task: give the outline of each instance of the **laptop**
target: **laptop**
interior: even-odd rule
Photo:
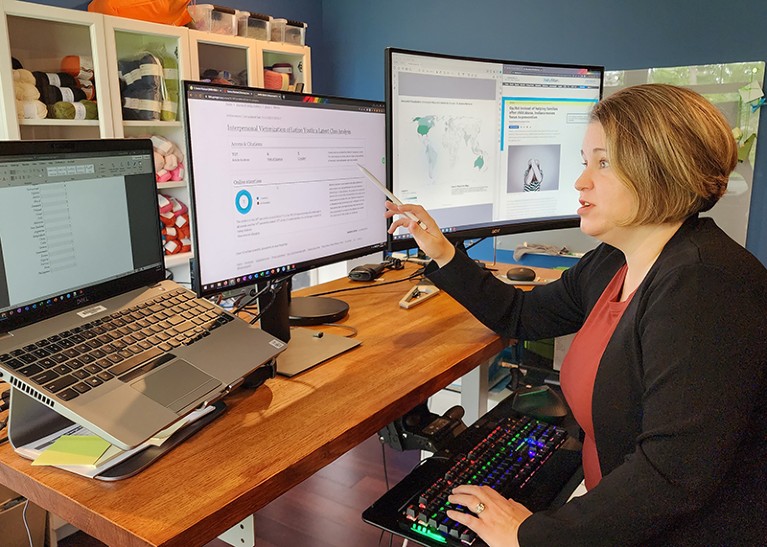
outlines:
[[[286,346],[283,342],[227,312],[175,282],[165,280],[164,255],[151,141],[147,139],[0,142],[0,379],[12,385],[9,437],[14,446],[44,435],[51,414],[79,424],[124,450],[135,447],[202,405],[216,401],[240,384],[250,373],[273,360]]]

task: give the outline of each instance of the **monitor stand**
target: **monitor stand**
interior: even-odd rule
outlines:
[[[359,345],[360,341],[348,337],[302,328],[291,328],[291,325],[316,325],[335,322],[347,316],[349,305],[338,299],[322,297],[300,297],[292,299],[289,280],[274,296],[264,294],[259,299],[259,305],[270,306],[261,317],[260,323],[263,330],[287,343],[287,349],[278,356],[276,370],[278,374],[289,377],[293,376]]]
[[[349,307],[347,303],[338,299],[327,297],[299,297],[291,298],[289,302],[289,320],[291,325],[305,326],[308,325],[317,325],[329,323],[333,323],[342,319],[348,314]]]
[[[289,377],[293,376],[359,345],[360,341],[352,338],[301,328],[292,328],[290,340],[287,349],[277,357],[277,373]]]

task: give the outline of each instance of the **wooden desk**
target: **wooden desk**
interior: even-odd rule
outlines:
[[[407,311],[397,305],[412,281],[377,287],[375,282],[368,288],[338,294],[351,306],[346,324],[356,327],[361,346],[290,379],[279,377],[252,391],[241,390],[227,398],[228,412],[135,477],[110,483],[80,477],[55,468],[35,467],[17,455],[8,443],[0,445],[0,482],[103,542],[117,546],[203,546],[378,431],[388,423],[502,350],[505,343],[444,293]],[[308,294],[336,288],[363,285],[343,279],[302,292]],[[405,277],[412,267],[405,271],[386,272],[383,281]]]

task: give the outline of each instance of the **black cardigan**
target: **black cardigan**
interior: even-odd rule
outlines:
[[[518,534],[521,545],[767,545],[767,281],[767,269],[717,227],[712,219],[689,218],[670,240],[636,292],[605,349],[595,381],[592,409],[596,442],[603,479],[597,487],[559,509],[536,513],[523,523]],[[451,262],[438,270],[431,264],[427,275],[486,325],[505,337],[533,340],[576,332],[619,267],[625,263],[623,253],[603,243],[563,274],[561,280],[526,293],[501,282],[459,252]]]

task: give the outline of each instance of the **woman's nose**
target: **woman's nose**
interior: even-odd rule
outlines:
[[[581,191],[590,187],[591,185],[591,181],[590,176],[588,172],[588,169],[584,169],[580,176],[576,180],[574,186],[576,190]]]

